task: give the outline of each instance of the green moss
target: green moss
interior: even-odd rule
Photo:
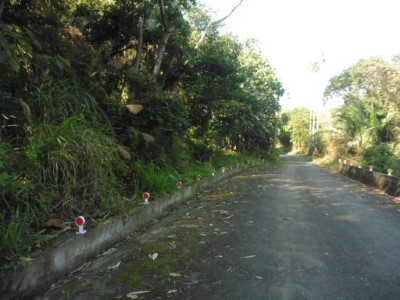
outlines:
[[[139,252],[137,256],[125,262],[124,265],[119,267],[118,276],[116,280],[117,284],[128,284],[136,288],[145,288],[144,282],[150,282],[154,279],[154,275],[164,277],[168,277],[170,273],[179,273],[179,269],[182,264],[195,254],[196,249],[195,245],[199,235],[199,231],[194,229],[183,234],[179,237],[174,238],[174,243],[170,240],[157,241],[155,240],[143,242],[140,246]],[[154,260],[150,259],[148,254],[158,253],[158,257]],[[181,278],[176,278],[175,276],[174,280],[181,280]]]
[[[231,191],[224,191],[217,194],[214,194],[212,197],[207,199],[208,200],[219,200],[229,198],[235,196],[235,193]]]
[[[140,265],[139,265],[134,261],[125,261],[123,265],[119,267],[119,271],[117,279],[116,278],[117,283],[129,283],[133,286],[138,287],[143,287],[142,284],[145,278],[143,273],[142,275],[138,270],[140,270]]]

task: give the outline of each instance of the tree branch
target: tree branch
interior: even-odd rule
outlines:
[[[229,14],[219,20],[212,22],[210,23],[212,24],[208,25],[212,27],[221,23],[231,16],[236,9],[241,5],[244,0],[240,0],[240,2],[233,8]]]
[[[207,34],[210,29],[223,22],[232,15],[237,8],[241,5],[244,0],[240,0],[240,1],[227,15],[216,21],[210,21],[208,25],[204,28],[203,32],[202,32],[200,40],[198,41],[195,47],[197,49],[204,41]]]
[[[165,11],[164,1],[163,0],[159,0],[159,4],[161,17],[161,22],[165,30],[168,26],[168,23]]]

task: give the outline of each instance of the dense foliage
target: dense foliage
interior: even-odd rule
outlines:
[[[309,154],[313,154],[315,149],[329,156],[334,160],[340,158],[347,159],[350,163],[367,167],[372,164],[374,170],[386,173],[388,168],[392,169],[394,175],[400,175],[400,162],[399,158],[400,152],[400,108],[399,104],[400,94],[400,63],[397,55],[390,62],[378,57],[373,57],[361,60],[330,80],[325,90],[325,101],[338,97],[343,99],[343,105],[333,110],[330,117],[325,116],[325,120],[321,120],[319,130],[315,133],[306,133],[303,137],[297,128],[301,127],[305,132],[309,119],[306,109],[300,117],[298,111],[287,112],[291,122],[296,124],[289,130],[292,142],[297,146],[302,143],[303,147]]]
[[[198,162],[213,164],[222,151],[231,150],[246,153],[259,153],[262,148],[267,154],[272,144],[275,118],[283,88],[270,65],[261,55],[255,41],[243,43],[233,36],[221,34],[206,9],[192,0],[165,0],[153,1],[131,0],[55,0],[45,1],[23,0],[2,0],[0,4],[0,66],[2,71],[0,81],[0,194],[1,250],[17,251],[26,246],[24,239],[30,227],[38,230],[49,217],[69,219],[74,215],[84,212],[94,218],[123,212],[144,188],[157,195],[166,181],[179,179],[179,174]],[[164,176],[166,169],[170,177]]]
[[[390,62],[376,56],[365,60],[361,60],[355,65],[347,69],[341,74],[332,78],[325,92],[327,99],[339,95],[344,99],[344,105],[336,110],[333,114],[337,131],[337,139],[344,150],[343,153],[353,156],[365,166],[372,164],[376,170],[384,172],[390,167],[399,175],[399,170],[395,170],[397,164],[395,157],[400,153],[399,143],[400,133],[399,102],[400,90],[399,86],[400,78],[400,64],[396,56]]]

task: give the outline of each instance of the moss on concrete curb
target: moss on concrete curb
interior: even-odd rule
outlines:
[[[3,273],[0,279],[0,292],[3,299],[30,299],[47,290],[51,284],[60,279],[70,272],[76,269],[88,261],[92,260],[103,251],[108,249],[128,236],[150,221],[162,215],[167,209],[184,201],[192,197],[206,188],[240,173],[247,169],[261,165],[263,161],[254,161],[249,163],[240,165],[224,172],[195,183],[190,186],[184,187],[172,195],[152,202],[148,205],[142,207],[131,215],[122,217],[114,218],[106,221],[92,229],[88,229],[86,234],[81,235],[77,235],[73,237],[42,255],[35,258],[24,266],[20,266],[17,270]]]

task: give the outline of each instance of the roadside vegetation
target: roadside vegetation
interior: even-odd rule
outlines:
[[[155,196],[173,192],[177,180],[189,185],[197,175],[209,176],[212,169],[231,166],[254,157],[275,158],[274,131],[280,96],[285,92],[268,61],[262,55],[256,40],[240,41],[233,35],[219,33],[222,20],[213,20],[212,15],[194,0],[158,1],[124,0],[120,1],[88,0],[16,1],[0,1],[0,243],[1,261],[5,263],[34,248],[34,235],[46,228],[46,222],[54,218],[71,222],[79,213],[96,220],[125,213],[143,200],[141,196],[145,190]]]
[[[332,167],[336,166],[338,159],[346,160],[347,163],[365,168],[372,166],[375,171],[386,173],[388,169],[392,169],[395,176],[400,176],[400,64],[399,57],[395,56],[392,60],[387,61],[379,57],[374,57],[362,60],[331,79],[325,91],[325,101],[330,101],[337,97],[343,98],[343,105],[331,111],[315,113],[307,108],[298,108],[282,114],[280,128],[280,141],[285,147],[294,149],[310,156],[320,163]]]

